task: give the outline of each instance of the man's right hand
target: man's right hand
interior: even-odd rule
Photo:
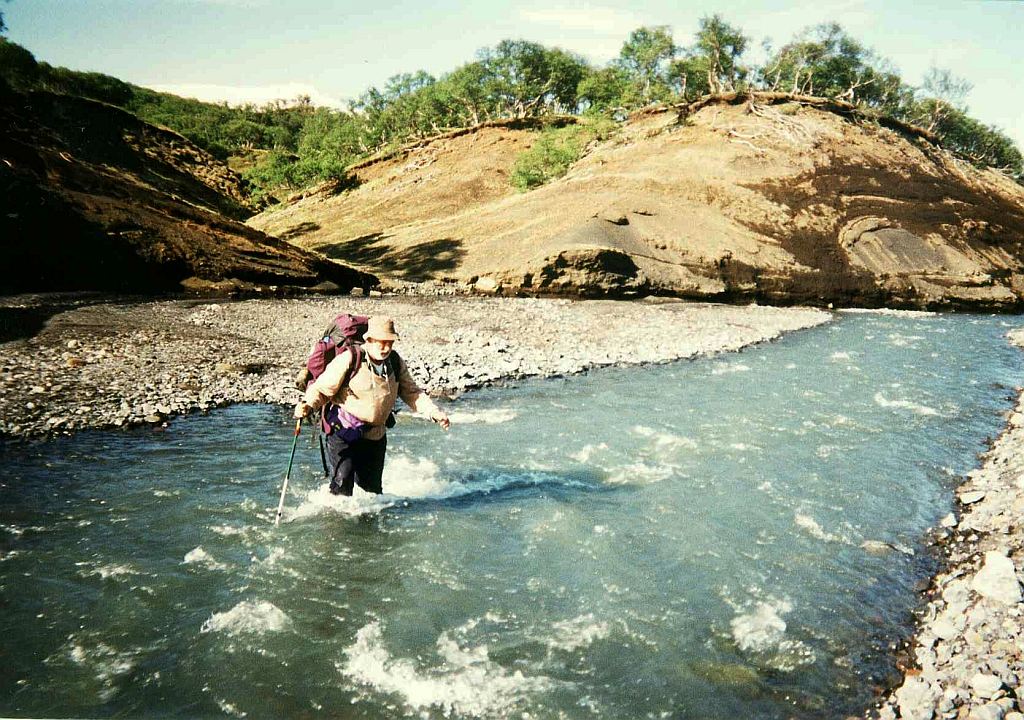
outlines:
[[[307,416],[310,412],[312,408],[302,400],[296,406],[294,410],[294,417],[301,420]]]

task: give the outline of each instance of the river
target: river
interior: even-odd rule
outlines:
[[[642,368],[617,368],[472,392],[451,405],[450,433],[404,412],[391,433],[384,496],[334,497],[326,493],[315,435],[302,431],[281,527],[272,524],[292,436],[288,410],[246,404],[176,420],[165,431],[86,432],[67,439],[3,446],[0,557],[4,671],[0,686],[0,715],[112,717],[248,717],[815,718],[857,713],[869,704],[877,686],[895,678],[893,646],[910,633],[918,589],[937,568],[924,543],[927,531],[953,510],[953,489],[999,430],[1023,375],[1019,352],[1003,339],[1020,318],[840,312],[835,322],[737,353]]]

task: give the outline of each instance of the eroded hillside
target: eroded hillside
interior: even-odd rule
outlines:
[[[657,293],[704,299],[852,305],[1013,309],[1024,295],[1024,189],[995,172],[978,170],[953,158],[917,134],[881,126],[810,102],[765,95],[752,102],[736,98],[695,106],[667,109],[635,117],[612,139],[592,148],[564,178],[525,194],[514,193],[507,179],[517,155],[538,136],[519,126],[498,126],[440,138],[352,170],[362,185],[339,195],[314,194],[250,220],[251,225],[394,279],[451,281],[491,291],[606,296]]]
[[[64,290],[127,290],[145,292],[187,289],[221,292],[320,287],[342,289],[374,286],[376,278],[269,236],[239,221],[251,214],[237,175],[176,133],[144,123],[129,113],[96,101],[45,92],[18,94],[0,92],[0,193],[3,197],[0,231],[1,292]]]

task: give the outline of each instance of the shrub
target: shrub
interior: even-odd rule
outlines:
[[[524,192],[563,176],[575,162],[579,160],[589,144],[595,140],[602,140],[610,136],[617,126],[615,122],[606,116],[596,116],[588,122],[558,128],[550,127],[542,131],[534,144],[517,157],[510,179],[511,184],[520,191]]]

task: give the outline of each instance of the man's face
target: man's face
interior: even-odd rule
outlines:
[[[373,360],[379,362],[384,360],[390,353],[393,346],[393,341],[371,338],[366,341],[364,345],[364,349]]]

